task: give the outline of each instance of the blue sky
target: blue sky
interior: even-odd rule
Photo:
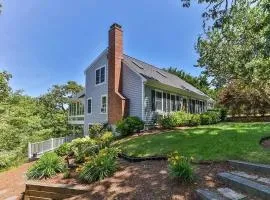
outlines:
[[[109,1],[105,0],[82,0],[78,1],[64,0],[25,0],[21,2],[17,0],[2,0],[3,11],[0,17],[0,70],[6,70],[14,75],[10,85],[15,89],[23,89],[27,95],[37,96],[45,92],[52,84],[62,84],[69,80],[74,80],[82,84],[84,83],[84,70],[98,54],[107,47],[108,31],[110,25],[115,22],[122,25],[124,32],[124,52],[129,55],[161,67],[174,66],[183,69],[193,75],[199,75],[200,69],[193,67],[198,57],[194,48],[197,37],[202,31],[202,23],[201,14],[204,8],[195,4],[190,9],[182,8],[180,0],[138,0],[134,1],[120,0]]]

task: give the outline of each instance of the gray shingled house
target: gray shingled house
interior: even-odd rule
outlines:
[[[201,113],[206,111],[212,103],[212,99],[198,89],[178,77],[150,64],[124,54],[123,51],[123,32],[121,26],[117,24],[113,24],[110,28],[109,33],[109,46],[89,65],[85,71],[85,91],[77,95],[73,98],[74,102],[70,106],[69,119],[69,123],[74,124],[83,125],[86,135],[90,125],[97,123],[108,123],[113,125],[119,120],[126,116],[137,116],[143,120],[147,124],[153,124],[158,113],[167,113],[181,110],[192,113]]]

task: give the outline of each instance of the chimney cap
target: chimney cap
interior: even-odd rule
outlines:
[[[121,29],[123,27],[117,23],[115,23],[111,25],[110,28],[110,29],[117,28]]]

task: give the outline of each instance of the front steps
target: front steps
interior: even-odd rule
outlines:
[[[240,169],[245,171],[238,171],[222,172],[217,175],[220,180],[231,188],[204,189],[200,189],[196,190],[197,195],[198,199],[207,200],[217,200],[222,199],[220,200],[226,199],[225,200],[229,199],[234,200],[249,200],[253,199],[270,200],[270,171],[267,171],[270,169],[270,165],[257,164],[239,161],[228,161],[234,168]]]
[[[70,185],[58,184],[52,184],[32,183],[27,183],[25,192],[24,196],[24,200],[45,200],[60,199],[64,199],[76,196],[88,192],[88,190],[84,188],[81,188]]]

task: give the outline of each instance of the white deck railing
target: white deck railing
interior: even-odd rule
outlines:
[[[56,138],[51,138],[47,140],[39,142],[33,143],[28,142],[28,158],[30,159],[34,157],[34,156],[38,157],[46,152],[51,151],[57,148],[61,145],[67,142],[71,142],[74,139],[79,137],[78,135],[72,134],[74,135],[69,135],[64,137]]]

